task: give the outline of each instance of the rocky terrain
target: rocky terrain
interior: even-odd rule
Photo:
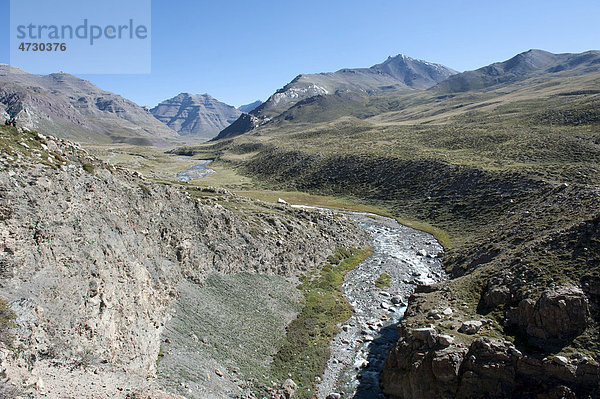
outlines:
[[[103,90],[87,81],[65,73],[56,73],[44,76],[30,74],[13,66],[0,65],[0,116],[9,119],[16,119],[18,126],[35,129],[43,133],[85,142],[108,143],[113,142],[135,144],[164,144],[169,140],[177,138],[177,133],[154,118],[147,110],[120,96]]]
[[[244,199],[218,189],[207,189],[202,196],[193,198],[179,187],[149,183],[138,174],[112,167],[91,156],[77,144],[37,133],[19,132],[13,128],[3,128],[0,140],[0,212],[1,258],[0,295],[8,316],[14,314],[14,322],[3,322],[0,356],[4,389],[9,397],[49,396],[60,397],[175,397],[169,384],[155,379],[157,367],[168,348],[160,349],[164,334],[181,315],[177,310],[178,298],[195,298],[194,291],[211,284],[206,280],[243,272],[259,275],[277,275],[293,279],[296,274],[316,267],[339,247],[365,246],[366,234],[345,218],[329,213],[301,210]],[[216,386],[227,387],[226,368],[212,369],[219,360],[211,359],[205,371],[223,381]],[[176,364],[167,362],[160,372],[167,375]],[[298,310],[292,305],[284,322]],[[191,331],[186,339],[194,338]]]
[[[234,107],[219,101],[207,94],[195,95],[187,93],[182,93],[160,103],[150,111],[156,118],[187,139],[192,139],[204,141],[213,138],[221,131],[238,119],[242,112]]]

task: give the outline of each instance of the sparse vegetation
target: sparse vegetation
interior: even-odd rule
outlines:
[[[139,184],[139,186],[142,191],[145,195],[149,197],[152,196],[152,191],[147,186],[143,184]]]
[[[382,273],[378,278],[375,283],[376,287],[382,290],[386,290],[389,289],[391,282],[391,277],[390,275],[386,273]]]
[[[15,322],[16,317],[15,313],[11,310],[6,301],[0,299],[0,342],[4,345],[10,348],[12,346],[13,338],[13,329],[16,327]]]
[[[288,326],[286,338],[275,357],[271,367],[272,375],[281,381],[285,380],[290,374],[299,387],[296,394],[298,398],[313,398],[316,382],[315,378],[322,373],[330,356],[329,345],[337,331],[337,324],[347,320],[352,314],[351,308],[343,296],[342,291],[342,286],[346,273],[372,254],[371,248],[362,250],[356,249],[349,250],[341,249],[318,271],[303,278],[299,288],[304,295],[304,305],[302,310],[295,320]]]
[[[94,169],[95,171],[94,165],[92,163],[86,162],[88,163],[84,163],[82,167],[87,173],[94,174]]]

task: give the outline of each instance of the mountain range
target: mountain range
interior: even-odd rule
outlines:
[[[215,139],[233,137],[251,130],[260,124],[267,122],[294,106],[310,99],[320,96],[336,96],[346,101],[354,101],[366,97],[394,93],[427,89],[457,73],[452,69],[442,65],[416,59],[401,54],[394,57],[389,56],[386,61],[368,68],[342,69],[336,72],[313,74],[303,74],[299,75],[281,89],[276,92],[265,102],[250,112],[252,117],[242,115],[238,121],[222,131]]]
[[[275,93],[263,104],[252,111],[254,115],[269,118],[290,107],[300,101],[318,95],[324,95],[350,93],[369,96],[389,92],[411,90],[423,90],[429,88],[453,75],[457,72],[445,66],[411,58],[401,54],[394,57],[390,57],[384,62],[368,68],[344,69],[335,72],[314,74],[301,74]]]
[[[600,51],[590,51],[579,54],[554,54],[540,50],[529,50],[503,62],[496,63],[471,71],[460,73],[442,65],[415,59],[401,54],[369,68],[342,69],[336,72],[299,75],[268,98],[266,102],[257,101],[237,108],[219,101],[207,94],[182,93],[148,110],[118,95],[103,90],[87,81],[68,74],[58,73],[45,76],[29,74],[15,67],[0,65],[0,111],[5,118],[16,118],[18,124],[58,136],[88,142],[120,142],[134,144],[167,144],[174,141],[201,141],[234,137],[264,124],[294,120],[317,121],[333,120],[345,113],[359,117],[367,117],[372,113],[365,104],[375,98],[390,98],[405,95],[416,98],[412,93],[432,92],[449,95],[476,90],[492,90],[537,76],[544,78],[550,75],[575,76],[600,69]]]
[[[432,96],[434,102],[461,92],[499,89],[530,78],[548,79],[554,76],[575,76],[600,70],[600,51],[590,51],[579,54],[555,54],[540,50],[529,50],[506,61],[492,64],[473,71],[459,73],[441,65],[413,59],[403,55],[388,58],[385,62],[366,69],[345,69],[332,73],[300,75],[274,94],[265,102],[247,115],[243,115],[234,123],[219,133],[215,140],[234,137],[252,130],[261,125],[281,123],[287,121],[319,122],[336,119],[346,114],[362,118],[393,109],[400,96],[405,105]],[[380,98],[379,104],[375,104],[375,98]]]
[[[462,73],[450,77],[436,86],[435,90],[447,92],[465,92],[465,91],[486,89],[515,82],[535,76],[554,74],[564,71],[574,75],[600,70],[600,51],[589,51],[578,54],[554,54],[546,51],[533,49],[517,55],[509,60],[492,64],[475,70]]]

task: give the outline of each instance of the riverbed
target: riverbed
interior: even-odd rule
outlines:
[[[406,309],[406,303],[417,284],[430,284],[447,279],[440,262],[443,248],[432,235],[400,224],[392,219],[364,213],[348,213],[354,220],[371,235],[374,254],[346,275],[344,286],[344,295],[354,310],[354,315],[346,322],[340,326],[341,332],[336,336],[331,345],[331,356],[318,388],[317,397],[323,399],[333,392],[341,394],[343,398],[384,398],[379,387],[379,380],[387,352],[398,339],[396,328],[403,316]],[[389,288],[381,289],[376,287],[376,281],[383,273],[390,276]]]
[[[215,173],[215,171],[207,167],[213,160],[196,160],[197,163],[188,169],[184,171],[177,173],[176,177],[179,181],[187,183],[193,180],[205,177],[210,174]],[[186,160],[191,158],[185,157]]]

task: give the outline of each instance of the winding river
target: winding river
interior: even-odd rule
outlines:
[[[364,213],[349,213],[350,217],[371,235],[374,254],[346,275],[343,287],[345,297],[354,309],[354,315],[341,326],[341,331],[331,344],[332,354],[317,391],[318,398],[323,399],[332,393],[339,393],[344,398],[383,398],[379,385],[379,379],[387,352],[398,339],[396,327],[403,317],[407,300],[417,284],[430,284],[444,280],[446,276],[442,268],[440,259],[443,249],[432,235],[400,224],[392,219]],[[386,289],[378,289],[375,283],[382,274],[390,275],[390,286]]]

